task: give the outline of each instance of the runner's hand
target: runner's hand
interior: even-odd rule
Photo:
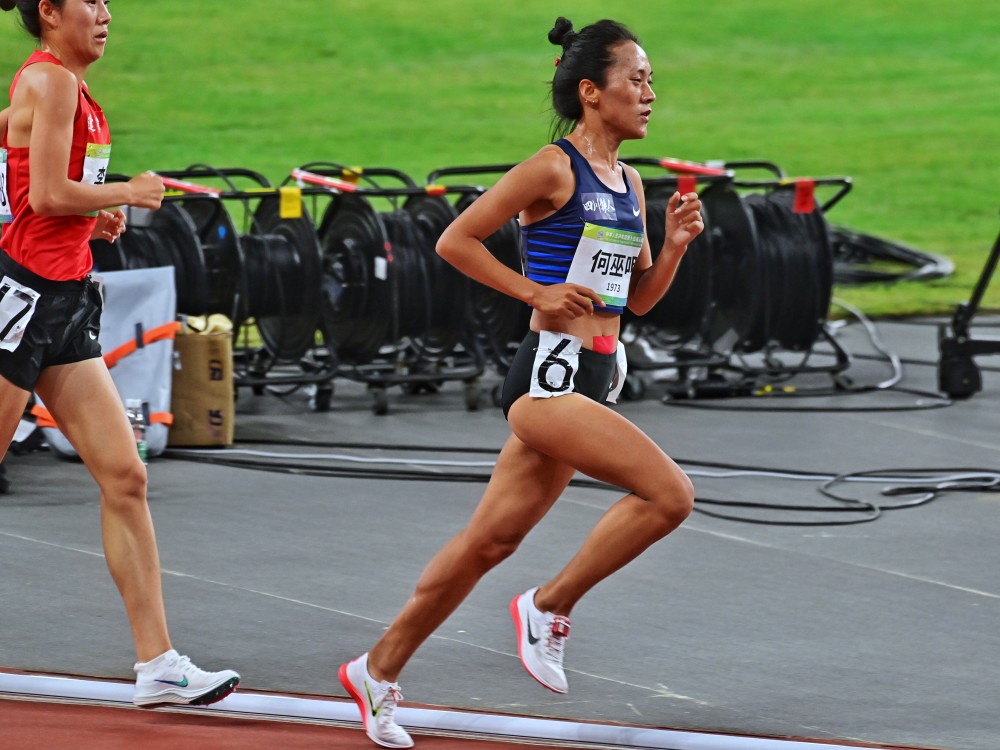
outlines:
[[[543,314],[560,316],[574,319],[584,315],[592,314],[595,307],[604,307],[605,303],[595,291],[584,286],[571,283],[562,283],[546,286],[541,286],[531,303],[534,308]]]
[[[669,246],[676,250],[683,250],[698,235],[704,230],[704,222],[701,212],[702,204],[696,192],[687,193],[682,197],[679,192],[675,192],[668,201],[666,215],[665,238],[665,247]]]
[[[153,172],[147,171],[133,177],[128,183],[132,191],[132,198],[128,205],[155,210],[159,208],[162,201],[164,189],[162,178]]]
[[[126,219],[124,213],[119,209],[112,209],[98,211],[98,220],[91,235],[91,239],[103,240],[112,243],[119,238],[125,230]]]

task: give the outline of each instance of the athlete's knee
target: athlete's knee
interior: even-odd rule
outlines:
[[[695,494],[695,488],[689,477],[680,470],[675,470],[659,484],[660,490],[652,501],[654,505],[658,510],[664,534],[668,533],[677,527],[690,515],[694,508]]]
[[[136,459],[118,462],[101,470],[96,479],[101,489],[104,503],[114,509],[127,510],[145,501],[147,490],[147,472],[146,467],[136,456]]]
[[[516,550],[525,537],[524,533],[501,534],[497,533],[483,534],[476,534],[467,532],[467,553],[478,562],[479,569],[488,570],[494,567],[507,558]]]

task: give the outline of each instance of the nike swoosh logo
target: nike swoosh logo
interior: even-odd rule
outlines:
[[[641,211],[640,210],[639,208],[634,208],[633,210],[632,208],[633,215],[637,217],[639,216]]]
[[[161,680],[157,680],[155,681],[167,684],[182,688],[188,687],[188,680],[186,676],[181,681]]]
[[[367,696],[367,700],[369,707],[370,705],[373,717],[377,717],[382,707],[376,709],[373,704],[373,700],[372,697],[367,680],[366,680],[364,685]]]
[[[527,636],[529,644],[533,645],[538,642],[539,638],[534,635],[531,630],[531,622],[530,617],[526,617],[527,625]]]

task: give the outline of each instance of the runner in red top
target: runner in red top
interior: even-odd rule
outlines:
[[[98,231],[112,237],[123,226],[121,212],[95,212],[73,216],[41,214],[34,210],[29,199],[30,185],[30,146],[17,147],[9,143],[5,132],[2,144],[7,150],[7,193],[15,221],[4,227],[0,247],[17,263],[50,280],[82,279],[90,272],[92,264],[89,241],[101,219],[105,223]],[[67,179],[79,183],[103,185],[111,148],[110,132],[102,110],[89,94],[86,84],[81,80],[72,127],[72,138]],[[10,91],[12,101],[22,74],[31,66],[42,62],[64,68],[61,61],[48,51],[36,50],[14,76]]]
[[[103,57],[111,18],[106,0],[0,0],[3,11],[18,7],[24,27],[40,44],[13,79],[10,108],[0,113],[0,221],[5,222],[0,241],[0,456],[4,455],[34,389],[99,484],[104,550],[109,570],[122,595],[131,626],[138,658],[134,701],[139,705],[214,702],[231,692],[240,680],[236,671],[204,672],[172,648],[167,630],[156,541],[146,496],[147,478],[125,411],[101,354],[98,338],[102,302],[98,286],[91,276],[90,239],[99,238],[114,242],[126,228],[120,204],[157,210],[163,196],[162,178],[148,171],[126,182],[105,184],[112,140],[102,111],[90,95],[83,80],[90,65]]]

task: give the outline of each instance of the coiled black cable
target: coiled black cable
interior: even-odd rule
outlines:
[[[653,327],[670,335],[677,346],[705,334],[709,315],[712,309],[713,255],[711,240],[710,218],[706,209],[703,214],[707,229],[693,241],[678,268],[671,286],[665,295],[653,308],[640,318],[626,309],[622,321],[624,325],[638,320],[639,325]],[[676,180],[667,185],[650,185],[646,190],[646,230],[653,261],[657,258],[665,239],[665,224],[668,202],[676,187]]]
[[[485,352],[501,373],[505,373],[509,367],[518,346],[528,330],[531,313],[531,307],[518,300],[482,284],[474,283],[471,290],[473,314],[476,336]],[[523,264],[519,223],[514,219],[509,219],[495,232],[484,240],[484,244],[493,256],[509,268],[523,274]],[[458,212],[464,211],[479,195],[470,193],[461,197],[456,205]]]
[[[323,284],[321,304],[322,324],[340,360],[347,364],[364,364],[374,359],[382,345],[391,337],[395,323],[393,317],[393,296],[396,268],[388,253],[388,238],[376,212],[364,198],[353,194],[335,195],[324,213],[318,232],[323,255]]]
[[[706,230],[709,235],[713,253],[712,313],[707,324],[706,341],[714,349],[727,353],[743,347],[753,331],[759,328],[766,282],[766,270],[757,251],[758,242],[756,224],[740,195],[727,183],[715,183],[708,186],[700,195],[707,219]]]
[[[472,327],[470,284],[469,278],[438,256],[435,249],[437,241],[451,222],[457,217],[457,211],[445,197],[431,195],[418,195],[408,198],[402,209],[411,216],[414,224],[414,238],[415,248],[424,260],[424,271],[428,275],[430,315],[428,327],[413,338],[412,343],[420,358],[428,362],[436,362],[453,353],[458,345],[470,335]]]
[[[795,351],[808,351],[815,342],[827,317],[832,290],[832,258],[827,228],[817,205],[811,213],[793,213],[791,191],[780,190],[770,193],[745,195],[744,202],[754,219],[757,237],[756,251],[759,255],[764,292],[759,301],[761,307],[753,317],[756,323],[746,334],[739,348],[742,352],[757,351],[772,347]]]
[[[289,362],[297,360],[315,344],[317,330],[320,325],[320,300],[322,280],[322,262],[319,240],[311,220],[303,207],[303,216],[292,219],[281,217],[279,197],[262,199],[254,210],[251,235],[244,235],[243,242],[248,262],[253,263],[255,254],[248,249],[256,237],[264,238],[266,250],[269,254],[277,253],[277,257],[271,258],[270,275],[255,280],[252,274],[247,282],[261,284],[265,286],[261,308],[253,312],[264,345],[277,361]],[[270,302],[271,296],[277,297],[275,305]],[[275,288],[273,292],[267,292],[272,283]]]

